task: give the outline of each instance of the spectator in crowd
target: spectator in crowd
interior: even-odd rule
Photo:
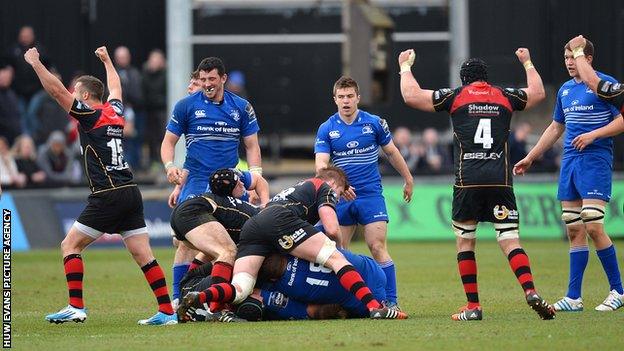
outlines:
[[[527,140],[530,134],[532,129],[529,123],[523,122],[519,122],[516,126],[512,131],[508,140],[509,150],[509,156],[512,164],[516,163],[522,159],[527,155]]]
[[[400,126],[395,129],[393,133],[393,140],[395,145],[405,160],[410,172],[415,172],[420,158],[422,154],[412,139],[412,134],[408,128]],[[388,174],[399,175],[388,162],[387,158],[384,157],[379,159],[381,162],[380,169],[383,174]]]
[[[33,27],[27,25],[20,28],[16,43],[11,47],[7,53],[15,70],[15,78],[12,87],[18,96],[20,103],[20,113],[24,113],[32,96],[41,89],[41,85],[35,74],[28,64],[24,60],[23,55],[29,48],[36,47],[40,53],[43,64],[48,63],[46,56],[46,50],[41,44],[37,42]],[[26,126],[22,124],[22,129]]]
[[[66,147],[66,138],[63,132],[56,130],[51,133],[46,144],[41,147],[39,153],[37,162],[39,166],[46,174],[49,181],[55,185],[66,185],[78,183],[81,179],[81,174],[80,167],[76,161],[73,153]]]
[[[13,153],[18,172],[25,178],[25,187],[35,187],[44,185],[46,181],[47,177],[44,171],[39,166],[37,163],[36,148],[33,139],[24,133],[17,138],[13,147]]]
[[[21,133],[19,103],[17,95],[11,88],[14,72],[13,67],[9,65],[7,60],[0,60],[0,136],[5,137],[11,144],[17,136]]]
[[[26,113],[26,119],[31,122],[27,129],[37,145],[41,145],[46,142],[51,132],[56,129],[63,128],[64,130],[69,128],[69,120],[68,115],[48,93],[44,89],[40,89],[32,98],[28,106]],[[58,71],[51,69],[50,71],[61,81],[63,80]]]
[[[167,122],[167,98],[166,61],[163,51],[156,49],[150,52],[148,59],[143,68],[143,78],[142,83],[146,117],[145,141],[149,149],[149,161],[157,166],[160,173],[160,145],[165,132],[165,126]]]
[[[439,144],[439,136],[437,130],[433,128],[427,128],[423,131],[422,140],[424,151],[423,157],[419,161],[418,170],[427,173],[440,173],[450,171],[450,162],[451,160],[448,147]]]
[[[15,160],[9,148],[9,145],[7,139],[3,137],[0,137],[0,183],[6,188],[13,187],[17,187],[21,188],[26,184],[26,180],[25,176],[19,173],[17,167]]]
[[[243,72],[238,70],[234,70],[229,73],[227,81],[225,85],[225,89],[235,94],[244,98],[247,98],[248,96],[245,85],[246,81],[245,76]]]
[[[133,124],[135,127],[126,131],[124,127],[124,146],[125,160],[135,169],[141,166],[141,153],[143,125],[144,120],[143,109],[143,102],[142,77],[140,71],[135,67],[131,65],[131,54],[129,49],[123,45],[115,49],[114,54],[114,62],[121,81],[123,94],[124,110],[123,114],[126,120]]]

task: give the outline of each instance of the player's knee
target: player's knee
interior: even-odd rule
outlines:
[[[235,298],[232,303],[234,304],[238,304],[245,300],[252,293],[255,284],[256,278],[250,274],[245,272],[241,272],[234,275],[232,279],[232,285],[234,285],[236,289],[236,294]]]
[[[496,237],[499,242],[506,240],[515,239],[519,239],[519,227],[518,223],[495,223],[494,226],[496,233]]]
[[[333,254],[337,251],[335,242],[326,237],[323,244],[316,257],[315,262],[321,265],[325,266],[328,261]]]
[[[454,221],[452,221],[452,225],[455,235],[459,238],[472,240],[476,238],[476,234],[477,224],[466,224]]]
[[[589,225],[586,227],[587,233],[590,236],[594,242],[598,241],[601,238],[607,234],[604,231],[604,227],[601,225]]]
[[[388,256],[387,247],[385,243],[385,240],[377,240],[372,242],[368,245],[372,255],[375,258],[382,256]]]
[[[583,223],[581,216],[581,212],[582,208],[580,207],[562,207],[562,212],[561,219],[569,229],[570,226],[577,226]]]
[[[584,205],[580,213],[580,217],[582,218],[583,223],[588,224],[600,224],[604,223],[605,210],[605,206],[600,205],[596,204],[589,205]]]
[[[230,246],[229,245],[225,247],[224,247],[220,250],[219,254],[216,260],[232,264],[234,263],[237,251],[236,252],[236,248],[234,245]]]

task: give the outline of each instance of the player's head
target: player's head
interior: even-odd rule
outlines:
[[[74,91],[73,95],[75,99],[83,101],[91,101],[102,102],[104,93],[104,86],[101,80],[95,77],[88,75],[84,75],[79,77],[75,80]]]
[[[338,108],[340,115],[347,118],[353,116],[357,111],[360,98],[358,83],[350,77],[342,76],[335,83],[333,89],[333,95],[334,101]]]
[[[199,78],[199,72],[200,71],[196,70],[191,73],[190,78],[189,84],[187,87],[187,93],[190,95],[202,90],[202,85]]]
[[[488,82],[487,65],[482,59],[476,58],[471,58],[462,63],[460,70],[460,78],[462,82],[462,85],[467,85],[477,81],[481,81]]]
[[[244,185],[240,179],[240,175],[238,171],[227,168],[220,169],[213,173],[210,179],[210,189],[213,194],[221,196],[230,196],[240,198],[244,193]]]
[[[214,57],[208,57],[201,61],[197,68],[199,72],[199,77],[205,93],[208,98],[212,100],[216,99],[221,100],[223,93],[224,85],[227,80],[227,75],[225,72],[225,67],[223,62],[220,58]]]
[[[349,184],[345,172],[341,169],[334,166],[329,166],[319,170],[316,176],[324,181],[335,191],[338,196],[341,196],[343,192],[349,188]]]
[[[569,45],[569,43],[567,43],[564,48],[564,57],[566,68],[570,76],[574,78],[579,78],[580,76],[576,68],[576,62],[574,58],[573,54]],[[586,43],[583,52],[589,64],[591,65],[593,60],[594,52],[594,45],[590,40],[586,39]]]
[[[263,319],[263,315],[264,309],[262,301],[254,297],[249,296],[239,304],[236,308],[236,315],[248,321],[260,321]]]

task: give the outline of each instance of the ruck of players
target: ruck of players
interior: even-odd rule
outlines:
[[[151,251],[144,218],[142,195],[125,158],[122,143],[125,123],[123,94],[119,77],[104,46],[94,51],[106,70],[106,83],[91,75],[79,76],[71,94],[41,62],[37,49],[29,49],[24,56],[47,91],[78,123],[83,166],[87,170],[90,192],[86,205],[60,245],[68,293],[68,306],[43,317],[51,323],[86,322],[88,314],[104,312],[85,308],[91,289],[83,288],[84,267],[82,252],[104,233],[120,234],[131,256],[140,268],[157,302],[157,313],[137,322],[142,325],[170,325],[189,322],[238,322],[274,320],[349,318],[396,319],[419,318],[418,310],[406,310],[399,277],[387,243],[389,220],[378,163],[381,152],[402,179],[402,202],[423,201],[413,197],[414,178],[390,131],[393,116],[379,116],[359,108],[360,89],[353,77],[338,77],[325,93],[331,92],[337,111],[330,116],[318,116],[313,165],[308,177],[283,189],[271,188],[263,173],[259,141],[260,123],[251,102],[224,88],[229,78],[224,62],[219,57],[206,57],[190,75],[187,96],[176,103],[161,142],[160,157],[170,188],[171,225],[173,241],[172,285],[168,285],[163,271]],[[412,49],[401,52],[396,59],[400,70],[400,91],[406,106],[452,119],[454,175],[449,234],[455,234],[457,267],[466,302],[455,313],[452,309],[436,311],[458,322],[488,319],[488,303],[480,301],[476,246],[479,222],[492,222],[500,250],[519,286],[527,312],[543,320],[554,320],[556,313],[583,311],[582,285],[589,254],[588,236],[593,242],[608,284],[605,300],[592,307],[599,312],[612,312],[624,306],[624,293],[614,245],[603,225],[611,195],[613,145],[611,137],[623,132],[624,86],[610,76],[594,70],[592,63],[597,51],[589,39],[578,36],[561,45],[562,58],[570,76],[558,92],[551,122],[527,156],[513,165],[509,155],[508,141],[513,112],[534,108],[546,98],[543,82],[527,48],[517,48],[515,55],[527,81],[522,87],[499,86],[490,81],[489,64],[478,58],[467,59],[460,66],[461,87],[423,88],[412,71],[417,51]],[[564,149],[557,194],[569,244],[570,271],[567,292],[538,290],[540,275],[534,277],[529,254],[521,244],[522,230],[513,179],[530,171],[532,164],[563,136]],[[358,227],[367,246],[368,254],[357,254],[348,249]],[[183,135],[187,143],[185,160],[176,160],[175,147]],[[239,146],[249,167],[240,167]],[[564,295],[552,305],[544,297]]]

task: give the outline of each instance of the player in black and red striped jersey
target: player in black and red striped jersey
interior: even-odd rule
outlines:
[[[327,167],[319,170],[316,177],[302,181],[294,186],[284,190],[274,197],[261,212],[250,219],[243,225],[238,246],[237,258],[234,264],[232,282],[214,284],[209,288],[201,292],[191,292],[184,297],[177,311],[180,320],[188,318],[186,312],[191,308],[197,308],[210,301],[240,303],[252,293],[260,268],[266,257],[273,253],[288,254],[325,266],[335,272],[342,286],[356,296],[370,310],[370,317],[374,319],[404,319],[408,316],[403,312],[392,309],[382,305],[376,300],[353,265],[336,248],[336,243],[329,238],[337,240],[341,237],[335,209],[338,198],[348,186],[345,173],[341,169],[334,167]],[[326,235],[311,224],[320,221],[323,225]]]
[[[512,166],[509,161],[507,141],[510,133],[510,122],[513,111],[532,107],[544,99],[545,94],[541,78],[531,62],[528,48],[519,48],[516,52],[518,59],[525,67],[528,87],[524,89],[508,88],[503,89],[489,84],[486,63],[479,59],[469,59],[462,64],[460,71],[462,86],[454,90],[448,89],[430,90],[422,89],[410,71],[416,55],[413,50],[405,50],[398,57],[401,79],[400,86],[403,97],[407,105],[420,110],[432,112],[446,111],[450,113],[453,128],[456,178],[453,197],[452,222],[456,237],[458,266],[468,303],[460,312],[452,315],[452,320],[482,320],[482,312],[478,297],[477,280],[477,270],[475,254],[477,222],[490,222],[494,224],[499,245],[524,291],[527,302],[542,319],[554,319],[554,309],[536,293],[528,257],[519,242],[519,217],[512,185]]]
[[[158,302],[159,310],[152,318],[138,321],[141,325],[177,324],[177,318],[172,308],[163,271],[154,257],[150,245],[144,218],[142,196],[123,157],[122,145],[124,124],[121,82],[105,47],[100,47],[94,52],[103,63],[106,70],[109,93],[108,101],[103,102],[104,86],[100,80],[92,76],[81,76],[76,81],[73,95],[63,86],[62,82],[49,72],[39,60],[39,54],[36,48],[29,49],[23,57],[32,66],[46,91],[73,117],[78,120],[84,167],[91,191],[87,205],[66,236],[61,245],[69,294],[69,305],[58,312],[45,316],[51,323],[84,322],[87,316],[82,295],[82,285],[84,270],[81,253],[88,245],[105,233],[118,233],[123,237],[124,243],[143,272]]]

